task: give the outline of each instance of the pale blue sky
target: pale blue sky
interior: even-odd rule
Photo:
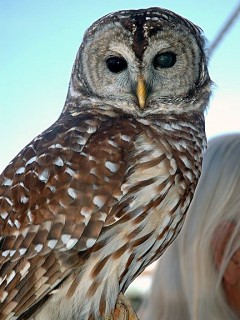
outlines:
[[[31,140],[55,121],[61,112],[64,103],[73,62],[84,32],[88,26],[101,16],[113,11],[130,8],[144,8],[154,6],[161,6],[174,11],[184,16],[200,26],[204,31],[209,41],[213,40],[222,24],[237,5],[239,0],[204,0],[200,1],[186,0],[164,0],[160,1],[150,0],[101,1],[93,0],[82,1],[78,0],[40,0],[0,0],[0,126],[0,172],[11,159]],[[225,132],[240,131],[240,43],[239,39],[240,31],[240,18],[214,54],[210,62],[210,73],[213,80],[217,85],[206,120],[207,135],[210,137]]]

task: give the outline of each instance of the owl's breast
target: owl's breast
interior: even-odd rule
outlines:
[[[192,199],[197,182],[200,175],[202,156],[202,146],[197,139],[188,139],[191,134],[189,128],[180,138],[179,133],[173,134],[163,134],[149,126],[140,130],[133,141],[131,150],[128,157],[128,169],[124,180],[121,186],[121,195],[119,195],[117,204],[113,206],[105,223],[106,231],[101,237],[101,241],[109,244],[105,249],[107,254],[112,254],[112,260],[118,260],[115,265],[121,265],[120,269],[125,270],[119,277],[123,292],[135,277],[144,270],[146,266],[161,256],[167,247],[175,238],[179,232],[183,223],[185,215]],[[114,241],[110,237],[115,234]]]
[[[96,301],[97,309],[107,314],[114,308],[119,292],[124,292],[135,277],[139,275],[150,263],[158,258],[177,235],[182,225],[184,217],[192,197],[200,171],[201,155],[201,147],[197,148],[197,141],[190,138],[191,133],[189,129],[182,130],[182,135],[171,127],[167,133],[168,125],[164,130],[164,122],[161,126],[161,130],[153,127],[150,123],[142,124],[132,119],[119,119],[115,124],[104,127],[90,138],[83,149],[85,159],[91,159],[91,169],[82,182],[84,186],[93,182],[93,203],[98,211],[94,211],[91,217],[95,219],[95,224],[86,224],[85,233],[91,241],[87,241],[82,247],[84,236],[77,246],[81,249],[87,247],[89,254],[88,258],[74,280],[74,286],[70,283],[65,286],[66,293],[74,287],[72,298],[66,302],[64,291],[56,292],[56,298],[61,302],[56,304],[56,300],[51,300],[52,305],[61,305],[62,319],[68,319],[66,303],[76,306],[84,305],[80,318],[84,319],[83,315],[93,313],[91,301]],[[86,206],[83,211],[86,215]]]
[[[169,132],[164,127],[168,128],[169,126],[163,122],[161,125],[161,131],[147,123],[147,125],[139,124],[138,133],[132,138],[131,147],[125,155],[124,163],[127,163],[125,175],[121,187],[121,193],[117,196],[118,202],[112,209],[108,218],[105,224],[110,224],[114,221],[121,219],[127,215],[130,221],[144,211],[143,215],[150,211],[155,212],[152,219],[147,223],[153,223],[155,228],[157,223],[161,224],[162,219],[161,217],[169,214],[169,220],[173,220],[172,215],[178,211],[183,209],[189,205],[192,196],[200,174],[202,158],[202,148],[201,143],[196,140],[191,139],[191,133],[189,128],[183,128],[182,133],[176,130],[176,125],[170,128]],[[159,219],[154,219],[156,214]]]

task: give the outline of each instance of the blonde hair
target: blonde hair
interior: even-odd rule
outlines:
[[[215,320],[238,319],[231,309],[226,300],[222,286],[222,277],[226,266],[232,255],[240,245],[240,134],[231,134],[215,138],[210,141],[204,157],[202,173],[194,198],[188,212],[184,226],[179,236],[160,260],[153,281],[152,291],[142,312],[141,319],[150,320]],[[234,223],[235,227],[225,252],[220,270],[216,268],[213,258],[213,249],[211,245],[212,238],[217,226],[225,222]]]

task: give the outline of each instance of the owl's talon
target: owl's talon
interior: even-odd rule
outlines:
[[[120,294],[117,301],[115,309],[113,313],[110,317],[105,318],[104,320],[139,320],[139,319],[134,310],[131,304],[127,298],[121,293]]]

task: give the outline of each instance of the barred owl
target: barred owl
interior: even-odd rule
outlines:
[[[153,261],[160,257],[179,232],[196,187],[201,171],[202,153],[205,146],[204,111],[209,101],[211,82],[208,72],[204,38],[201,29],[175,13],[161,8],[150,8],[112,13],[98,20],[86,31],[74,64],[65,105],[61,114],[56,122],[33,140],[13,159],[0,176],[0,319],[34,319],[63,320],[72,319],[87,320],[104,318],[112,314],[119,296],[123,294],[133,280]]]

